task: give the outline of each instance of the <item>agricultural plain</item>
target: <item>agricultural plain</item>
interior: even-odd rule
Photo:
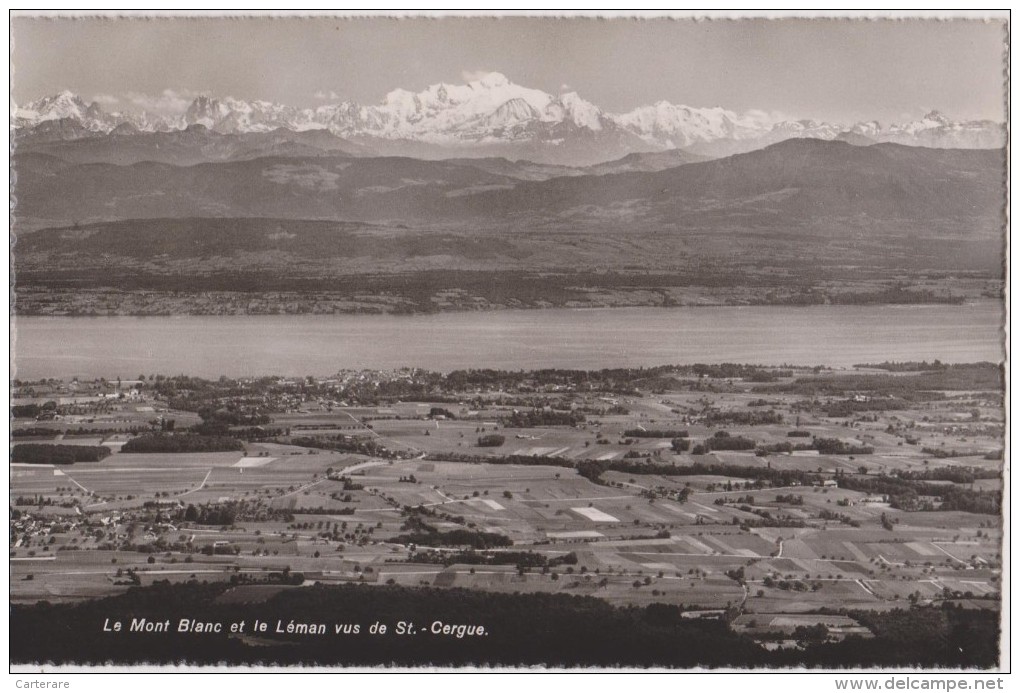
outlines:
[[[998,366],[948,364],[865,364],[853,369],[738,366],[684,366],[612,371],[345,372],[329,378],[228,380],[150,377],[129,381],[16,383],[11,473],[12,601],[80,601],[156,582],[230,582],[224,599],[257,602],[282,589],[340,582],[594,596],[617,605],[671,604],[692,616],[729,617],[732,628],[770,644],[823,624],[830,640],[868,633],[849,613],[945,605],[998,610],[1001,569],[1001,474],[1004,415]],[[101,452],[97,461],[47,462],[44,456],[64,446]]]

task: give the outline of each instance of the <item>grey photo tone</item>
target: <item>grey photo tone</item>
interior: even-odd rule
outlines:
[[[1006,62],[1009,20],[504,18],[77,18],[14,16],[11,21],[12,310],[10,488],[11,662],[17,665],[524,666],[603,668],[996,669],[1009,650],[1001,639],[1005,430]]]

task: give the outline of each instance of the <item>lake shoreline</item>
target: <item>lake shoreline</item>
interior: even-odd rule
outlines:
[[[365,277],[363,283],[352,282],[353,277],[332,286],[282,288],[265,285],[256,290],[227,290],[211,287],[119,288],[115,277],[107,287],[77,285],[73,280],[61,288],[24,281],[16,289],[16,313],[27,316],[99,316],[242,315],[430,315],[440,313],[569,308],[712,307],[734,306],[953,305],[982,300],[1002,300],[1002,286],[972,277],[947,283],[917,280],[903,284],[872,279],[849,280],[841,278],[809,285],[791,285],[754,282],[705,285],[665,278],[618,275],[569,277],[534,276],[514,273],[497,273],[489,285],[472,273],[470,281],[444,282],[433,276],[426,285],[421,277]]]
[[[411,315],[334,315],[82,317],[18,316],[12,319],[15,376],[26,380],[47,377],[132,377],[138,373],[188,373],[204,377],[326,374],[345,369],[388,369],[412,366],[438,371],[478,368],[506,369],[565,368],[587,370],[622,367],[647,367],[669,363],[753,363],[851,366],[856,363],[891,361],[998,362],[1004,358],[1003,305],[991,299],[964,305],[880,306],[771,306],[592,308],[458,312]]]
[[[435,310],[361,310],[357,309],[322,311],[311,310],[242,312],[184,311],[157,312],[153,311],[121,311],[88,313],[46,312],[39,310],[19,311],[17,315],[21,317],[99,318],[110,317],[140,318],[201,317],[331,316],[429,316],[447,313],[496,313],[512,311],[584,310],[622,310],[634,308],[654,308],[666,310],[677,309],[778,307],[791,308],[812,308],[835,305],[823,303],[743,302],[702,302],[686,304],[632,303],[608,305],[598,303],[571,305],[527,306],[489,305],[482,307],[460,307]],[[877,307],[914,307],[948,305],[956,306],[974,304],[982,299],[935,301],[911,303],[885,303],[837,304]]]

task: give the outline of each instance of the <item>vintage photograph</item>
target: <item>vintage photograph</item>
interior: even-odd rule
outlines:
[[[948,18],[257,16],[66,16],[14,13],[10,20],[10,665],[26,667],[371,667],[729,670],[1001,670],[1010,653],[1003,629],[1007,371],[1008,13]]]

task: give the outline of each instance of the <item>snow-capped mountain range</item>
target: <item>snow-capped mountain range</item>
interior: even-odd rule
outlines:
[[[953,121],[934,110],[918,121],[883,126],[877,122],[831,123],[808,120],[780,120],[756,110],[741,114],[721,108],[695,108],[662,101],[621,114],[607,113],[573,91],[555,95],[513,83],[499,72],[465,84],[436,84],[416,93],[401,89],[390,92],[381,103],[369,107],[348,101],[304,109],[270,102],[198,96],[183,113],[171,116],[110,112],[67,91],[23,105],[16,110],[14,127],[50,139],[72,139],[99,134],[172,131],[200,125],[219,133],[265,132],[281,128],[296,131],[327,130],[338,137],[376,145],[381,153],[399,153],[411,146],[412,155],[437,156],[437,152],[456,150],[456,156],[500,155],[566,163],[603,161],[633,152],[684,148],[696,153],[720,156],[745,151],[795,137],[847,140],[855,144],[887,142],[933,147],[994,148],[1005,146],[1005,126],[991,121]]]

